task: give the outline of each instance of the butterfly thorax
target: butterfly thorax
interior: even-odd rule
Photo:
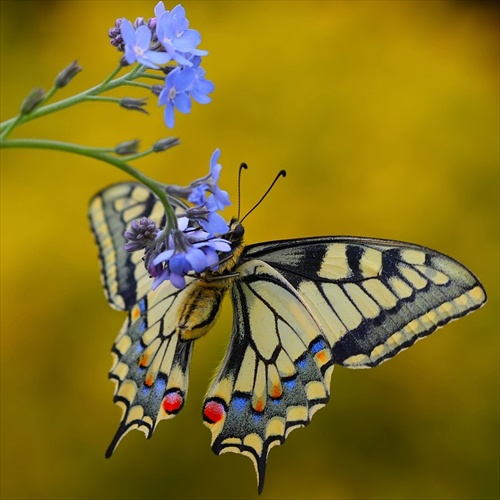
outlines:
[[[230,287],[232,282],[237,276],[236,270],[243,248],[243,240],[244,228],[234,219],[230,225],[230,231],[223,237],[231,242],[232,251],[221,255],[219,268],[215,271],[206,271],[200,277],[189,285],[188,294],[179,315],[177,327],[178,334],[182,340],[195,340],[205,335],[217,320],[221,307],[222,300],[226,292]]]

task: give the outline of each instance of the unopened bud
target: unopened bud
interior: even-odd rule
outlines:
[[[122,57],[121,58],[119,62],[120,66],[125,67],[130,65],[124,56]]]
[[[115,26],[109,29],[108,34],[110,41],[111,45],[115,46],[119,51],[124,52],[124,43],[123,39],[121,35],[121,29],[122,19],[120,18],[115,21]]]
[[[151,91],[155,96],[159,96],[161,92],[162,92],[165,87],[166,86],[162,85],[157,84],[159,85],[154,85],[151,87]]]
[[[157,141],[153,146],[153,151],[156,152],[161,152],[180,144],[180,142],[178,138],[172,137],[168,137],[170,138],[164,138]]]
[[[34,111],[43,100],[45,96],[45,90],[41,88],[36,87],[30,92],[23,102],[21,106],[20,111],[21,115],[25,115],[29,114]]]
[[[137,17],[134,22],[134,28],[137,30],[140,26],[145,25],[146,25],[146,20],[142,17]]]
[[[175,66],[168,65],[160,68],[162,72],[166,75],[167,75],[177,67]]]
[[[116,154],[121,155],[126,155],[135,154],[139,151],[138,150],[140,144],[140,140],[132,140],[128,141],[125,141],[117,145],[114,150]]]
[[[75,75],[82,71],[82,67],[78,65],[77,61],[75,60],[58,74],[55,81],[55,86],[59,88],[63,88],[73,79]]]
[[[147,98],[135,99],[137,98],[121,98],[119,105],[126,109],[139,111],[148,114],[148,112],[144,109],[142,108],[146,105],[147,101]]]

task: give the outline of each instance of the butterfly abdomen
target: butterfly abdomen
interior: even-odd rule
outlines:
[[[199,280],[192,285],[191,292],[186,299],[184,305],[180,311],[177,326],[177,330],[178,334],[182,340],[192,340],[197,339],[205,335],[215,322],[220,312],[220,306],[225,293],[229,286],[229,279],[211,281]]]

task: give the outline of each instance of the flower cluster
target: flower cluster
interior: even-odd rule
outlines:
[[[197,48],[201,41],[201,37],[198,31],[189,28],[189,22],[186,17],[184,9],[180,4],[170,11],[166,10],[161,0],[154,9],[155,16],[147,20],[138,17],[133,24],[128,20],[124,18],[116,20],[115,27],[110,29],[108,34],[111,39],[111,44],[124,53],[123,64],[132,64],[137,62],[148,68],[161,71],[166,74],[165,85],[152,87],[152,91],[159,96],[159,106],[165,105],[164,119],[166,124],[171,129],[174,125],[174,108],[183,113],[189,113],[191,109],[191,98],[202,105],[212,101],[208,95],[215,89],[213,83],[205,78],[205,71],[200,65],[202,58],[209,52]]]
[[[230,230],[227,223],[218,212],[231,204],[228,193],[218,186],[222,166],[218,163],[221,151],[217,148],[212,155],[210,162],[210,172],[205,176],[184,187],[173,185],[166,186],[166,191],[170,198],[179,201],[179,206],[185,206],[184,211],[177,215],[177,227],[170,230],[159,230],[155,222],[145,217],[132,222],[129,230],[123,234],[127,241],[123,249],[130,252],[141,250],[145,251],[144,261],[146,269],[154,279],[152,289],[156,289],[163,281],[170,281],[176,288],[182,288],[186,285],[185,276],[191,273],[199,274],[207,270],[218,270],[221,254],[232,252],[231,242],[222,237]],[[186,202],[190,202],[194,206],[187,206]]]

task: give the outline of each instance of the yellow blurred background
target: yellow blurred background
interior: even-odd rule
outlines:
[[[285,167],[288,175],[246,222],[247,243],[312,235],[350,234],[412,241],[449,254],[471,268],[484,283],[490,299],[485,308],[449,326],[372,372],[335,369],[331,400],[307,428],[292,433],[284,446],[271,450],[263,498],[381,499],[498,499],[499,441],[499,258],[499,98],[498,9],[493,2],[185,1],[190,26],[201,31],[207,77],[217,85],[211,105],[194,105],[191,115],[177,115],[174,133],[183,144],[161,155],[150,156],[135,165],[165,183],[185,184],[207,172],[211,152],[221,147],[222,187],[230,191],[234,204],[227,215],[236,214],[236,169],[243,160],[251,166],[242,179],[243,213],[260,197],[277,171]],[[217,458],[210,449],[210,432],[202,425],[201,406],[207,385],[226,348],[232,320],[228,301],[216,328],[195,347],[187,404],[177,419],[161,424],[150,442],[139,431],[127,435],[110,461],[103,454],[117,427],[121,411],[112,402],[113,384],[106,379],[111,363],[110,348],[125,316],[107,307],[100,285],[97,254],[86,217],[88,199],[104,186],[127,178],[114,168],[86,158],[42,150],[1,150],[1,314],[1,496],[6,499],[56,499],[257,498],[254,470],[249,460],[229,453]],[[58,72],[76,58],[84,69],[59,96],[63,98],[101,82],[120,58],[106,35],[117,17],[152,17],[155,1],[1,1],[1,120],[15,115],[24,97],[35,85],[49,89]],[[144,147],[169,134],[154,97],[149,97],[149,117],[104,103],[86,104],[30,123],[17,130],[11,137],[40,137],[109,148],[126,139],[141,138]],[[119,96],[145,96],[139,89],[116,91]]]

